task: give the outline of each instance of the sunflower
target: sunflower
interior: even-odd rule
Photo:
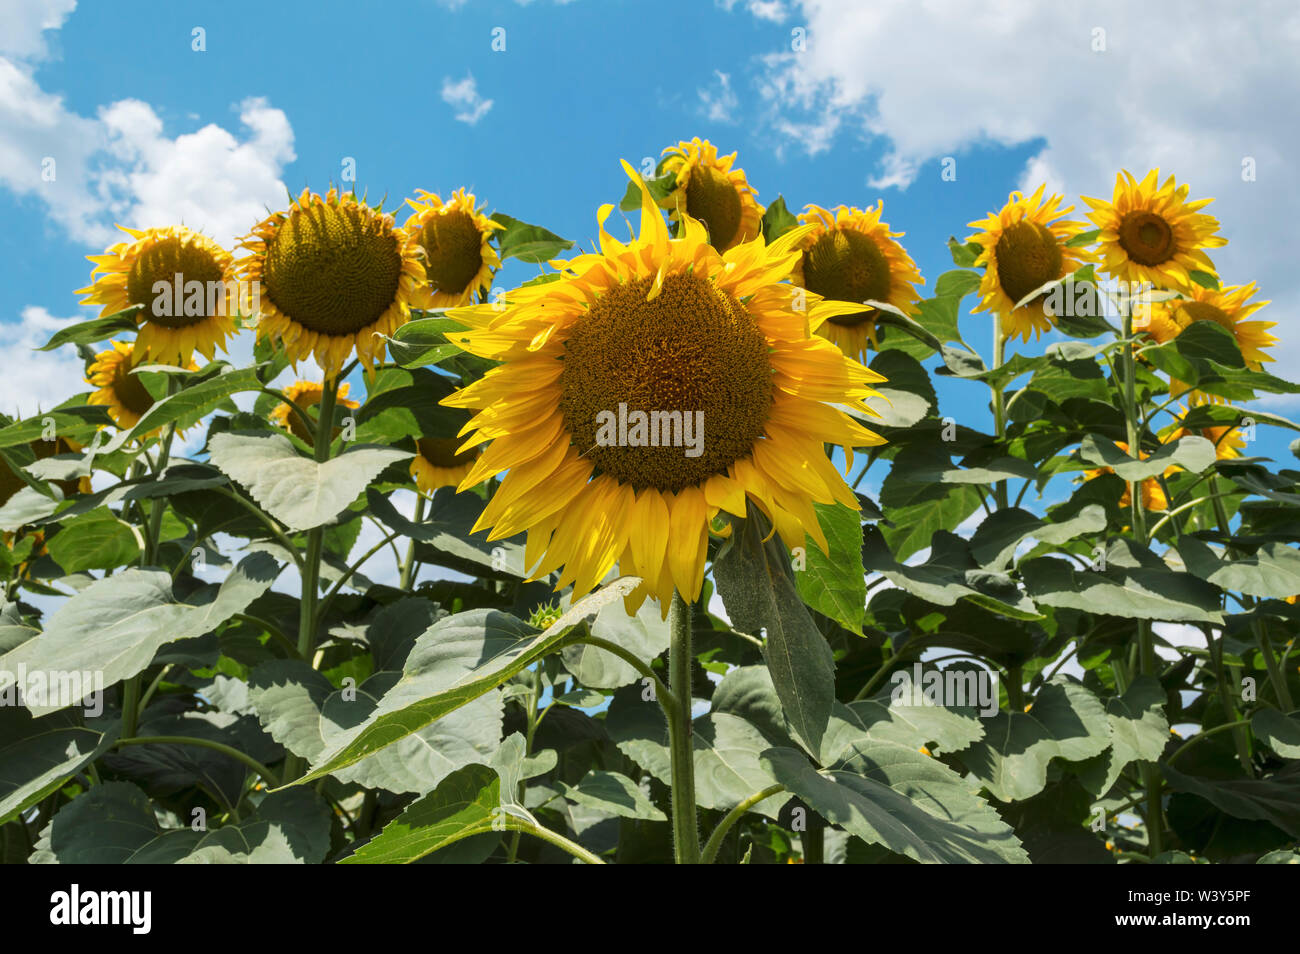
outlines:
[[[83,446],[77,442],[61,436],[52,441],[38,440],[30,442],[27,446],[37,460],[49,458],[60,454],[77,453],[83,450]],[[21,476],[13,471],[6,460],[0,457],[0,506],[4,505],[19,491],[28,484]],[[50,482],[59,488],[65,499],[80,493],[88,493],[92,490],[89,476],[71,480],[58,480]]]
[[[493,231],[505,228],[476,209],[476,197],[461,188],[446,203],[436,194],[419,190],[420,201],[406,200],[414,212],[402,228],[414,238],[424,253],[424,266],[429,279],[426,307],[452,307],[471,304],[476,290],[486,293],[490,286],[493,273],[502,263],[491,243]]]
[[[1028,341],[1032,332],[1035,338],[1054,326],[1045,296],[1040,296],[1017,308],[1016,304],[1036,289],[1049,282],[1064,279],[1095,256],[1084,249],[1068,247],[1066,242],[1085,231],[1085,223],[1060,218],[1073,210],[1073,206],[1058,208],[1064,197],[1058,194],[1044,200],[1044,184],[1027,199],[1019,190],[1011,192],[1005,205],[987,218],[967,224],[982,230],[967,240],[983,247],[974,265],[985,267],[979,290],[980,301],[973,311],[990,311],[999,315],[1003,334]]]
[[[473,354],[502,363],[441,403],[474,410],[461,451],[488,444],[460,485],[462,490],[507,471],[473,530],[491,528],[490,541],[527,531],[526,561],[536,580],[562,567],[557,589],[573,583],[573,600],[585,595],[614,565],[643,581],[625,600],[630,613],[653,595],[666,616],[674,588],[690,601],[701,593],[709,526],[721,511],[745,518],[750,502],[767,515],[787,546],[804,546],[806,534],[827,549],[812,503],[860,505],[823,450],[826,442],[850,448],[884,443],[833,404],[870,414],[871,383],[884,380],[808,331],[809,321],[852,312],[861,306],[809,296],[810,314],[795,311],[787,277],[810,226],[795,228],[769,247],[759,238],[720,253],[709,244],[703,223],[683,214],[680,238],[672,239],[645,184],[627,162],[622,165],[642,192],[641,234],[624,245],[603,229],[613,205],[602,206],[598,216],[601,251],[564,262],[557,281],[519,288],[502,311],[483,305],[454,310],[450,315],[470,328],[456,342]]]
[[[1189,185],[1176,186],[1172,174],[1157,189],[1158,169],[1152,169],[1139,184],[1127,170],[1118,175],[1111,201],[1081,197],[1094,210],[1087,215],[1100,229],[1099,242],[1103,270],[1121,281],[1184,289],[1194,286],[1189,274],[1193,270],[1216,275],[1215,266],[1203,249],[1223,247],[1228,241],[1216,234],[1220,225],[1214,217],[1198,211],[1214,200],[1207,198],[1188,203]]]
[[[444,486],[457,486],[467,477],[479,455],[479,449],[475,448],[462,452],[458,452],[459,439],[454,438],[421,437],[417,442],[417,453],[409,468],[421,493],[430,494]]]
[[[305,412],[316,424],[316,417],[310,413],[310,409],[318,406],[324,394],[324,386],[322,382],[299,380],[284,389],[284,395]],[[270,415],[271,419],[281,427],[286,429],[309,446],[314,446],[314,431],[308,431],[298,414],[294,413],[290,405],[280,401]],[[359,403],[347,399],[349,386],[346,382],[338,385],[336,392],[336,405],[350,409],[359,408]],[[332,438],[337,436],[341,429],[335,426],[332,433]]]
[[[840,205],[833,211],[809,204],[798,220],[812,229],[796,244],[802,253],[792,270],[791,281],[822,298],[861,303],[869,300],[887,303],[908,314],[915,314],[916,286],[923,280],[913,260],[895,239],[905,233],[891,232],[887,223],[880,222],[883,202],[865,210]],[[868,347],[877,345],[875,322],[880,310],[871,308],[848,314],[838,314],[816,323],[812,329],[833,343],[850,358],[864,359]]]
[[[1267,301],[1249,302],[1258,290],[1254,282],[1241,286],[1228,286],[1221,289],[1209,289],[1196,285],[1184,291],[1186,297],[1159,302],[1146,306],[1134,322],[1134,329],[1143,332],[1162,344],[1175,338],[1195,321],[1213,321],[1232,333],[1248,367],[1257,371],[1262,369],[1263,363],[1275,360],[1264,350],[1279,341],[1267,331],[1277,323],[1246,319],[1271,302]],[[1225,403],[1227,399],[1193,390],[1188,399],[1193,403]],[[1171,379],[1171,394],[1178,396],[1191,390],[1185,383]]]
[[[88,404],[107,406],[109,415],[120,429],[127,430],[135,426],[146,412],[154,405],[155,401],[138,376],[132,372],[136,365],[133,343],[113,341],[111,349],[98,353],[87,371],[86,380],[97,389],[88,400]]]
[[[718,157],[716,146],[695,136],[689,143],[684,141],[663,150],[662,171],[676,174],[675,189],[658,204],[670,211],[670,218],[677,222],[684,215],[702,222],[708,230],[709,241],[718,251],[725,251],[760,234],[763,209],[756,201],[757,192],[748,185],[744,171],[733,166],[737,154]]]
[[[195,350],[211,361],[217,347],[224,351],[226,340],[235,330],[234,319],[241,305],[231,254],[207,237],[182,226],[136,230],[119,226],[132,240],[110,246],[104,255],[87,256],[95,265],[91,285],[76,292],[88,296],[79,303],[102,305],[101,317],[141,305],[137,318],[139,325],[135,346],[139,363],[152,362],[187,367]]]
[[[1143,510],[1148,511],[1165,511],[1168,507],[1168,500],[1158,479],[1154,477],[1144,479],[1141,483]],[[1109,466],[1084,471],[1084,480],[1090,480],[1102,475],[1115,473]],[[1120,508],[1128,508],[1131,504],[1130,488],[1126,487],[1119,501]],[[1115,445],[1125,453],[1129,452],[1128,443],[1116,441]],[[1167,478],[1177,471],[1177,467],[1168,467],[1162,475]],[[1140,458],[1144,460],[1149,456],[1146,452],[1140,452]]]
[[[1186,436],[1198,436],[1210,441],[1215,446],[1216,458],[1220,460],[1227,460],[1239,457],[1246,446],[1246,442],[1238,427],[1224,425],[1192,429],[1181,426],[1174,426],[1161,436],[1162,443],[1172,443]],[[1181,409],[1180,418],[1188,413],[1186,409]]]
[[[251,253],[240,262],[241,275],[260,289],[259,337],[282,341],[292,363],[313,356],[328,378],[336,377],[354,349],[369,373],[384,351],[383,339],[408,320],[410,307],[422,293],[426,277],[415,238],[394,226],[393,216],[371,208],[352,194],[331,189],[324,198],[305,189],[285,212],[274,213],[257,226],[241,245]]]

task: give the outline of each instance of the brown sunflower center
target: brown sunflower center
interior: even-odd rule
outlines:
[[[139,376],[131,373],[132,369],[130,359],[124,358],[115,369],[113,383],[113,391],[118,401],[129,411],[138,416],[142,416],[154,405],[154,399],[145,387]]]
[[[803,269],[805,284],[808,290],[828,299],[852,302],[887,301],[891,287],[890,267],[887,258],[871,237],[857,230],[836,228],[819,237],[812,247],[803,252]],[[837,316],[830,319],[832,323],[853,327],[876,318],[879,310],[872,308],[859,313]]]
[[[291,212],[268,244],[262,278],[264,294],[289,318],[312,332],[327,335],[352,335],[378,321],[396,299],[402,270],[402,260],[396,236],[386,219],[361,206],[321,203]]]
[[[422,437],[417,442],[418,451],[423,458],[435,466],[446,468],[458,467],[471,462],[477,457],[478,452],[477,448],[458,454],[456,450],[462,440],[454,438],[436,438]]]
[[[419,241],[426,254],[426,272],[435,291],[451,294],[461,294],[468,288],[482,267],[482,236],[471,215],[464,211],[457,210],[431,216],[420,230]]]
[[[687,273],[666,277],[659,296],[646,301],[652,280],[646,278],[620,285],[602,295],[573,327],[566,344],[559,405],[574,445],[603,473],[637,489],[648,487],[674,492],[700,484],[751,453],[755,442],[763,433],[774,390],[767,343],[750,314],[737,301],[700,276]]]
[[[171,236],[159,239],[138,255],[127,274],[127,296],[131,304],[144,306],[141,318],[170,329],[183,328],[206,320],[220,309],[224,310],[226,302],[223,269],[210,250],[196,243],[180,237]]]
[[[1230,332],[1234,331],[1234,321],[1225,311],[1214,305],[1205,302],[1195,301],[1185,301],[1180,303],[1174,314],[1174,320],[1180,327],[1185,329],[1195,321],[1212,321],[1220,325]]]
[[[1062,276],[1063,260],[1061,249],[1055,237],[1048,228],[1038,223],[1023,220],[1005,229],[995,245],[997,275],[1000,286],[1014,305],[1035,289]]]
[[[689,215],[703,222],[708,230],[711,244],[718,249],[725,249],[737,235],[742,215],[742,204],[740,195],[736,187],[724,172],[714,167],[701,165],[692,170],[686,190],[686,210]]]
[[[1173,231],[1168,222],[1161,216],[1146,210],[1136,210],[1126,214],[1119,225],[1118,234],[1119,243],[1133,261],[1145,266],[1158,266],[1171,259],[1176,251]]]

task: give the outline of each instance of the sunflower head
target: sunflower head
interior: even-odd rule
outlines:
[[[1035,338],[1052,327],[1052,317],[1044,295],[1016,307],[1028,294],[1050,282],[1064,279],[1095,256],[1083,249],[1069,247],[1066,243],[1084,230],[1084,223],[1061,219],[1074,207],[1059,208],[1064,196],[1056,195],[1044,200],[1045,186],[1041,185],[1028,199],[1019,191],[1012,192],[1003,208],[985,218],[967,224],[982,231],[968,238],[982,249],[974,264],[985,268],[980,287],[980,301],[974,311],[988,310],[998,315],[1004,334],[1028,341],[1032,332]]]
[[[1227,286],[1220,289],[1210,289],[1194,284],[1183,292],[1184,298],[1156,302],[1144,308],[1134,321],[1134,327],[1160,343],[1171,341],[1194,323],[1200,321],[1212,321],[1229,331],[1233,336],[1248,367],[1256,371],[1275,359],[1265,351],[1279,340],[1268,331],[1277,323],[1249,319],[1257,311],[1267,305],[1270,301],[1249,301],[1259,291],[1254,282],[1243,286]],[[1190,403],[1225,403],[1225,398],[1191,389],[1182,382],[1171,379],[1171,393],[1176,396],[1188,393]]]
[[[479,448],[474,448],[464,451],[458,449],[461,442],[458,438],[422,437],[417,440],[417,453],[410,466],[410,470],[420,492],[430,495],[440,488],[447,486],[457,487],[467,477],[479,455]]]
[[[1214,217],[1200,212],[1212,199],[1188,201],[1189,185],[1177,186],[1173,175],[1158,185],[1159,170],[1153,169],[1139,182],[1127,171],[1118,174],[1111,201],[1082,197],[1092,210],[1087,216],[1100,229],[1099,244],[1103,270],[1119,280],[1134,283],[1148,283],[1155,287],[1189,289],[1194,286],[1189,272],[1200,271],[1215,275],[1215,266],[1203,249],[1225,246],[1228,241],[1218,235],[1219,224]]]
[[[505,227],[486,216],[477,208],[475,196],[460,188],[446,203],[436,194],[420,190],[418,200],[406,200],[414,211],[403,227],[423,252],[428,283],[425,307],[450,307],[470,304],[476,291],[486,294],[490,286],[493,273],[501,265],[499,255],[491,243],[492,232]]]
[[[269,416],[275,423],[289,431],[309,446],[314,446],[314,430],[317,423],[317,417],[313,410],[318,407],[324,394],[324,383],[306,380],[298,380],[284,389],[284,395],[305,412],[312,421],[312,430],[308,430],[299,416],[287,403],[279,402]],[[336,392],[336,406],[351,409],[359,408],[359,403],[347,399],[349,385],[345,382],[338,385]],[[331,439],[339,434],[342,428],[334,427]]]
[[[1158,479],[1152,476],[1141,481],[1142,504],[1144,510],[1158,512],[1168,509],[1168,499]],[[1084,480],[1090,480],[1105,474],[1114,474],[1112,467],[1101,467],[1084,471]],[[1132,501],[1130,490],[1126,487],[1119,501],[1120,509],[1128,508]],[[1115,441],[1115,445],[1127,454],[1130,446],[1125,442]],[[1177,472],[1178,468],[1169,466],[1163,473],[1166,478]],[[1145,451],[1140,451],[1140,458],[1144,460],[1149,456]]]
[[[224,351],[227,338],[235,329],[234,317],[240,312],[241,300],[231,255],[212,240],[183,226],[136,230],[119,227],[131,240],[111,245],[103,255],[87,257],[97,265],[92,274],[92,285],[77,291],[87,296],[79,303],[101,305],[104,316],[136,306],[139,329],[134,346],[138,361],[187,367],[196,350],[210,360],[218,347]]]
[[[1225,425],[1194,429],[1178,426],[1171,428],[1167,434],[1162,434],[1162,443],[1172,443],[1186,436],[1194,436],[1203,438],[1214,444],[1217,460],[1229,460],[1240,457],[1246,446],[1246,440],[1238,427]],[[1179,416],[1186,416],[1187,409],[1182,409]]]
[[[328,378],[335,378],[354,350],[369,372],[383,353],[383,339],[409,318],[410,306],[421,296],[426,277],[415,238],[394,226],[393,217],[370,207],[354,195],[330,190],[325,198],[305,190],[286,211],[274,213],[257,226],[241,245],[250,253],[239,264],[241,274],[260,289],[259,336],[282,342],[293,363],[313,356]]]
[[[833,405],[852,407],[870,414],[871,384],[883,379],[809,332],[809,326],[860,307],[807,294],[808,312],[795,311],[790,275],[810,226],[796,228],[768,247],[759,238],[719,253],[700,222],[684,213],[679,238],[672,238],[649,192],[634,169],[623,166],[642,193],[641,234],[624,244],[602,228],[613,206],[600,209],[600,251],[564,262],[556,281],[518,288],[505,310],[483,305],[454,310],[451,316],[471,329],[459,337],[469,352],[501,363],[441,403],[473,411],[461,452],[486,445],[461,484],[462,490],[506,471],[474,530],[491,528],[490,541],[527,531],[526,560],[536,579],[561,569],[558,587],[574,584],[574,600],[589,591],[614,565],[643,581],[626,602],[633,613],[647,595],[659,597],[664,614],[674,588],[691,600],[701,592],[709,525],[723,511],[743,518],[754,506],[767,515],[789,546],[803,545],[806,533],[826,547],[812,503],[838,501],[857,509],[857,500],[824,454],[824,443],[866,447],[883,441]]]
[[[133,371],[136,366],[135,346],[128,342],[113,341],[111,349],[99,353],[87,369],[86,381],[97,388],[87,403],[105,406],[119,429],[130,430],[153,405],[156,400]]]
[[[683,141],[664,150],[663,171],[676,174],[675,189],[659,203],[669,210],[674,222],[686,215],[704,224],[711,244],[721,252],[760,235],[763,210],[756,200],[757,193],[748,185],[744,171],[733,167],[737,153],[719,158],[715,145],[697,137],[688,142]]]
[[[791,281],[822,298],[860,304],[868,300],[889,304],[908,314],[916,313],[917,285],[923,281],[914,261],[895,239],[905,233],[890,231],[888,224],[880,221],[883,203],[864,210],[840,205],[833,211],[810,204],[798,218],[808,230],[796,244],[801,252],[792,271]],[[852,358],[864,360],[868,348],[877,346],[876,325],[879,309],[873,307],[828,317],[813,328]]]

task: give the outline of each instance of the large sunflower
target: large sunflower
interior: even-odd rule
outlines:
[[[1052,327],[1052,316],[1043,295],[1015,308],[1026,295],[1049,282],[1064,279],[1086,262],[1095,260],[1095,255],[1083,249],[1067,247],[1066,242],[1086,229],[1084,223],[1060,218],[1073,210],[1073,206],[1058,208],[1064,197],[1058,194],[1044,200],[1044,184],[1027,198],[1019,191],[1011,192],[1007,202],[999,211],[967,225],[982,230],[968,239],[983,248],[974,265],[986,267],[979,287],[980,301],[973,311],[991,311],[999,316],[1003,333],[1008,337],[1020,337],[1027,342],[1032,332],[1035,338]]]
[[[110,416],[121,430],[130,430],[153,407],[155,400],[138,376],[132,373],[137,363],[133,343],[113,341],[111,349],[98,353],[87,370],[86,380],[98,389],[88,399],[89,404],[106,406]]]
[[[719,158],[715,145],[695,137],[689,142],[684,141],[663,150],[662,171],[676,173],[675,190],[658,203],[670,211],[670,218],[677,222],[684,215],[702,222],[706,226],[710,243],[719,251],[725,251],[760,234],[763,209],[756,200],[757,193],[748,185],[744,171],[733,167],[737,153]]]
[[[313,357],[329,377],[335,377],[354,350],[369,372],[384,352],[383,339],[408,320],[410,307],[421,294],[426,277],[415,238],[394,226],[393,216],[371,208],[353,195],[331,189],[324,198],[306,190],[283,212],[274,213],[257,226],[241,245],[251,253],[240,262],[241,275],[260,286],[259,336],[283,342],[291,362]]]
[[[111,245],[103,255],[87,256],[95,265],[91,285],[76,292],[87,296],[80,304],[99,304],[104,316],[142,305],[137,315],[139,326],[135,346],[138,361],[187,367],[195,350],[211,361],[217,347],[224,351],[226,339],[236,330],[233,318],[241,309],[231,254],[210,239],[183,226],[136,230],[119,226],[132,240]]]
[[[1099,242],[1103,271],[1122,281],[1185,289],[1194,286],[1189,273],[1195,270],[1217,275],[1214,264],[1203,249],[1227,245],[1227,239],[1215,234],[1220,226],[1214,217],[1198,211],[1214,200],[1207,198],[1188,203],[1189,185],[1177,186],[1172,175],[1157,187],[1159,169],[1152,169],[1140,183],[1126,170],[1118,175],[1111,201],[1081,197],[1094,210],[1087,215],[1100,229]]]
[[[305,412],[313,420],[313,430],[309,431],[304,425],[300,417],[287,403],[279,402],[271,413],[270,418],[281,427],[288,430],[309,446],[314,446],[314,426],[318,419],[310,411],[319,405],[324,393],[324,386],[322,382],[299,380],[284,389],[284,395]],[[336,392],[336,406],[352,409],[359,408],[359,403],[347,399],[350,386],[346,382],[338,385]],[[333,431],[332,438],[337,436],[341,429],[336,427]]]
[[[722,511],[746,517],[751,502],[767,515],[788,546],[804,546],[806,533],[825,550],[813,502],[859,504],[824,452],[825,443],[868,447],[884,440],[831,405],[844,405],[869,414],[870,384],[884,379],[808,332],[809,316],[794,309],[788,277],[808,227],[795,228],[769,247],[760,238],[720,253],[709,244],[703,225],[688,215],[682,218],[681,238],[672,239],[645,185],[626,162],[622,166],[642,191],[641,234],[625,245],[603,230],[612,205],[599,210],[601,251],[566,262],[557,281],[517,289],[504,312],[482,305],[451,312],[471,329],[455,338],[469,352],[502,364],[441,403],[477,411],[461,433],[475,431],[460,450],[488,445],[461,484],[462,490],[507,471],[474,530],[491,527],[490,540],[527,531],[526,561],[536,579],[562,567],[558,588],[573,583],[575,600],[590,590],[618,562],[622,572],[644,579],[626,602],[633,613],[647,595],[657,597],[665,615],[674,588],[690,601],[700,595],[710,522]],[[860,307],[807,295],[813,321]]]
[[[1279,340],[1267,331],[1277,323],[1248,319],[1270,301],[1249,302],[1259,289],[1253,282],[1246,285],[1209,289],[1196,285],[1184,290],[1184,298],[1157,302],[1145,307],[1134,323],[1134,328],[1145,333],[1161,344],[1174,339],[1193,323],[1199,321],[1213,321],[1232,333],[1248,367],[1257,371],[1262,369],[1263,363],[1275,360],[1265,350]],[[1193,403],[1224,403],[1226,399],[1194,390],[1188,399]],[[1171,379],[1171,393],[1177,396],[1189,391],[1188,385]]]
[[[833,211],[809,204],[798,220],[811,228],[795,245],[802,252],[791,273],[792,282],[823,298],[851,302],[877,301],[890,304],[907,314],[915,314],[916,286],[923,280],[914,261],[895,239],[906,233],[891,232],[888,224],[880,221],[883,202],[865,210],[840,205]],[[877,346],[875,322],[880,310],[874,308],[824,317],[813,324],[813,330],[832,342],[849,357],[864,360],[868,348]]]
[[[477,209],[475,196],[460,188],[446,203],[436,194],[419,189],[419,200],[406,200],[414,212],[402,228],[418,242],[424,253],[424,265],[428,278],[426,307],[451,307],[471,304],[475,291],[488,292],[494,271],[501,263],[497,251],[491,244],[492,232],[504,228]]]

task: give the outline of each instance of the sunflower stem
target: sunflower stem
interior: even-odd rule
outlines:
[[[669,611],[670,642],[669,665],[671,699],[661,700],[668,722],[671,753],[671,792],[675,861],[679,864],[696,864],[701,861],[696,810],[693,747],[692,698],[692,658],[691,607],[675,589]]]
[[[1007,407],[1003,384],[990,381],[996,435],[1000,443],[1005,440],[1007,425]],[[1001,318],[994,316],[994,342],[992,362],[992,370],[996,371],[1004,364],[1006,337]],[[1006,481],[1000,480],[994,483],[993,494],[998,509],[1005,509],[1008,504]]]
[[[408,543],[407,552],[401,568],[399,586],[401,590],[408,590],[412,584],[417,568],[417,562],[415,558],[415,540],[411,539]],[[418,524],[423,522],[426,510],[427,498],[422,494],[417,492],[413,523]]]
[[[298,657],[314,665],[315,633],[317,625],[317,605],[320,569],[324,539],[324,527],[318,526],[308,532],[306,551],[302,569],[302,581],[297,648]],[[323,383],[323,391],[319,404],[313,446],[315,459],[319,464],[328,461],[333,432],[334,416],[337,394],[337,379],[327,376]],[[300,757],[290,754],[286,759],[284,774],[286,782],[300,776],[306,764]]]

